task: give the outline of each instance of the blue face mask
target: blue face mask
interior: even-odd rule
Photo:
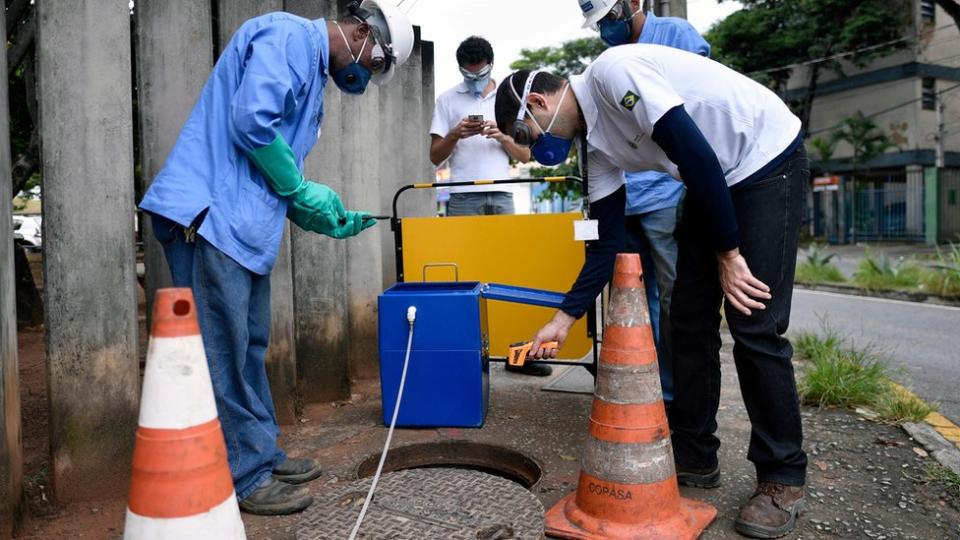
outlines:
[[[364,40],[360,52],[357,56],[353,56],[352,50],[350,50],[350,45],[340,25],[335,22],[340,33],[347,45],[352,58],[354,61],[345,67],[333,72],[332,75],[334,82],[340,90],[348,94],[355,95],[362,95],[364,92],[372,76],[371,70],[359,63],[359,59],[362,55],[368,39]]]
[[[600,36],[602,41],[610,47],[627,44],[632,34],[632,18],[626,19],[612,20],[602,20],[599,22]]]
[[[491,78],[489,75],[485,77],[478,80],[464,79],[464,82],[469,91],[476,96],[481,96],[483,92],[489,84]]]
[[[555,166],[564,162],[568,157],[573,144],[573,139],[565,139],[554,135],[550,132],[559,114],[561,107],[569,89],[569,84],[564,89],[564,90],[552,119],[547,127],[534,143],[531,147],[531,154],[540,164],[548,166]],[[539,128],[539,124],[531,113],[530,117]]]

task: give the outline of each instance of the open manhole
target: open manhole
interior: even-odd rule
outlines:
[[[448,442],[413,444],[390,449],[384,464],[383,473],[414,469],[449,468],[478,471],[512,481],[532,491],[542,479],[542,469],[536,461],[522,453],[501,446],[463,441],[450,441]],[[380,458],[380,453],[365,458],[356,468],[357,479],[369,478],[375,474]]]

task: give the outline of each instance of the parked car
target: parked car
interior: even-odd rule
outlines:
[[[39,251],[42,247],[42,218],[39,216],[25,216],[15,215],[13,218],[13,224],[14,240],[17,245],[24,246],[30,251]]]

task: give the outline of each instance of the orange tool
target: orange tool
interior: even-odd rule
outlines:
[[[508,363],[510,366],[521,367],[524,365],[531,349],[532,341],[528,341],[526,342],[520,342],[511,344],[509,348],[508,359]],[[541,348],[550,349],[559,349],[559,344],[555,341],[541,343]]]

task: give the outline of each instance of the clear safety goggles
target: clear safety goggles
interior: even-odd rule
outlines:
[[[622,19],[629,18],[633,15],[630,10],[629,0],[621,0],[613,5],[612,9],[598,22],[610,22],[617,21]]]
[[[559,112],[559,108],[562,104],[567,94],[568,86],[564,86],[562,95],[557,107],[557,110],[546,129],[542,128],[539,123],[533,115],[529,113],[527,101],[531,91],[533,83],[537,75],[544,70],[536,70],[531,72],[526,81],[522,96],[518,95],[512,83],[513,74],[511,74],[508,84],[514,97],[517,99],[520,106],[516,120],[514,123],[511,136],[518,145],[530,147],[538,140],[539,134],[535,136],[532,128],[526,124],[525,120],[528,115],[541,134],[549,132],[556,121]]]
[[[367,23],[361,16],[352,16],[362,23],[366,23],[369,28],[370,34],[367,39],[372,36],[374,44],[371,51],[371,56],[370,69],[373,74],[381,74],[387,72],[394,63],[396,58],[393,52],[391,45],[387,44],[378,26]],[[366,39],[360,53],[353,59],[357,62],[362,55],[366,44]],[[346,41],[346,36],[343,32],[338,23],[337,26]]]
[[[489,76],[492,70],[493,66],[492,64],[488,64],[478,72],[472,72],[461,66],[459,69],[462,75],[465,80],[473,81],[477,81],[482,80],[488,76]]]

